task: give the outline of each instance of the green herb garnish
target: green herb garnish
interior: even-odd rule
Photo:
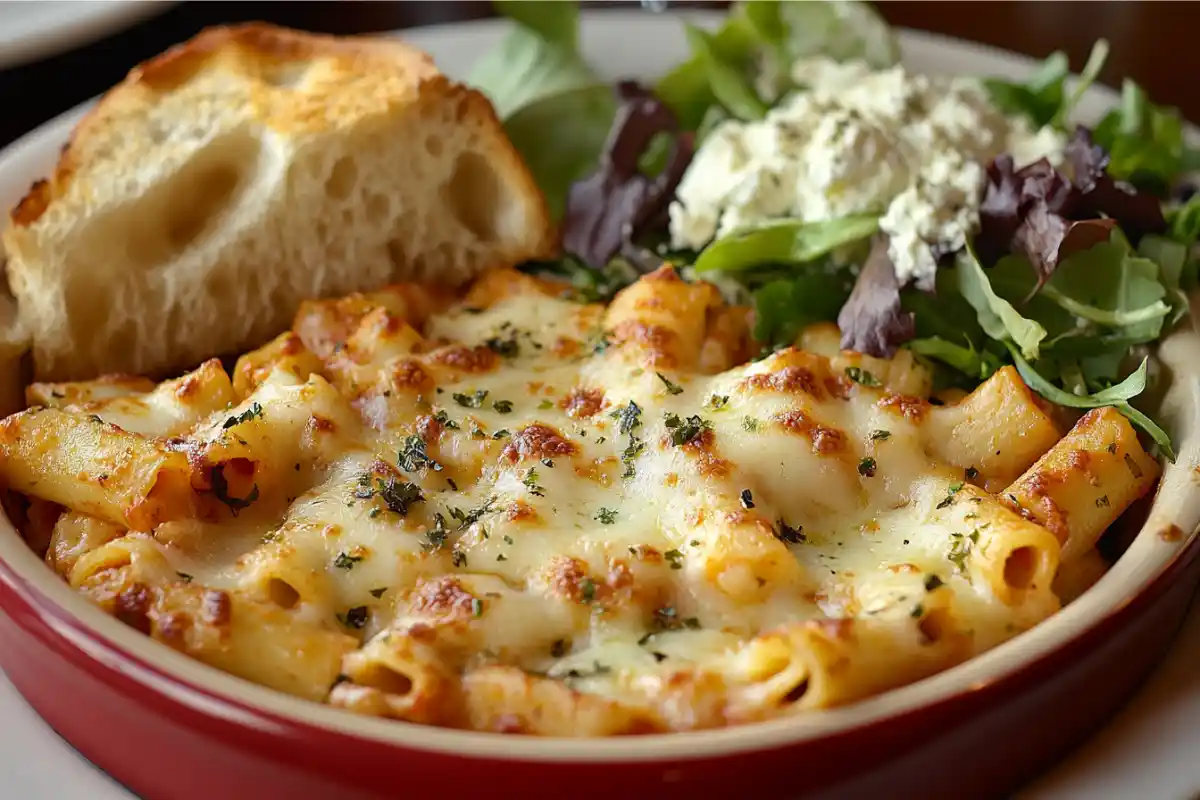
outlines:
[[[641,422],[640,417],[643,410],[631,399],[628,403],[611,412],[610,416],[618,421],[618,429],[621,435],[625,435],[630,434],[640,426]]]
[[[462,407],[473,408],[477,409],[481,407],[488,394],[488,390],[477,390],[472,394],[454,393],[451,398]]]
[[[366,499],[377,497],[383,501],[389,511],[405,516],[412,505],[425,500],[424,495],[418,485],[401,480],[392,474],[382,478],[365,472],[359,478],[354,494],[355,498]]]
[[[338,554],[334,561],[334,566],[339,569],[346,570],[352,569],[355,565],[363,560],[363,556],[351,555],[345,552]]]
[[[804,543],[806,539],[801,526],[793,527],[787,524],[783,519],[777,520],[775,531],[775,537],[788,544],[795,544]]]
[[[440,471],[444,468],[435,460],[428,456],[426,443],[422,437],[415,435],[406,436],[398,455],[398,464],[404,471],[413,472],[426,467],[435,471]]]
[[[712,429],[711,423],[696,415],[692,415],[683,420],[678,416],[672,413],[667,413],[664,417],[670,440],[673,445],[679,447],[693,442],[705,432]]]
[[[845,369],[845,373],[848,378],[858,384],[869,387],[879,387],[883,384],[870,371],[854,366],[850,366]]]
[[[222,426],[223,431],[229,429],[237,425],[248,422],[257,417],[260,418],[263,416],[263,407],[257,402],[253,402],[249,408],[238,415],[226,419]]]
[[[536,468],[530,468],[526,473],[522,480],[523,485],[528,489],[533,496],[541,497],[544,496],[544,488],[538,484],[539,476]]]
[[[683,393],[683,388],[679,385],[674,383],[660,372],[656,372],[655,374],[665,386],[669,395],[678,395]]]
[[[730,399],[729,395],[718,395],[714,394],[709,396],[705,404],[705,408],[712,411],[722,411],[727,407]]]
[[[964,485],[963,481],[951,483],[947,490],[947,496],[936,505],[937,510],[943,509],[951,505],[954,501],[955,496],[963,489]]]
[[[230,495],[228,483],[224,475],[224,465],[218,465],[211,470],[210,477],[212,488],[212,492],[217,499],[229,508],[232,515],[236,517],[240,512],[255,502],[259,497],[259,489],[256,483],[245,497],[240,498]]]
[[[597,588],[595,582],[589,578],[585,578],[580,586],[580,602],[590,605],[594,600]]]

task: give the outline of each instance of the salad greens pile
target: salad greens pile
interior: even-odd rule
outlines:
[[[513,144],[521,153],[546,196],[553,217],[561,218],[570,185],[596,169],[620,102],[610,82],[598,76],[579,52],[579,13],[577,3],[566,0],[493,0],[493,8],[515,22],[498,46],[478,60],[466,81],[486,94],[493,103]],[[749,0],[736,5],[718,30],[710,32],[684,23],[693,55],[660,78],[650,89],[677,116],[681,129],[704,134],[728,117],[760,119],[770,107],[752,85],[756,76],[773,75],[777,95],[787,89],[787,66],[797,58],[825,54],[842,59],[861,58],[878,67],[896,63],[900,54],[892,33],[868,5],[855,3],[791,3],[774,0]],[[649,153],[647,161],[661,168],[662,153]]]
[[[580,52],[578,8],[573,2],[497,0],[493,5],[515,23],[497,48],[483,57],[467,80],[488,95],[547,198],[553,216],[563,222],[568,255],[554,264],[529,265],[568,277],[585,298],[603,300],[664,259],[682,268],[685,276],[710,279],[754,305],[754,337],[769,350],[792,344],[799,330],[812,322],[837,320],[846,348],[884,357],[904,346],[933,367],[941,385],[973,385],[1010,363],[1032,389],[1055,403],[1079,409],[1113,405],[1150,436],[1168,458],[1173,458],[1169,436],[1131,403],[1153,378],[1148,348],[1188,315],[1187,293],[1199,282],[1200,197],[1183,184],[1187,173],[1200,168],[1200,152],[1188,146],[1179,112],[1153,104],[1137,83],[1125,80],[1120,103],[1090,129],[1071,120],[1084,93],[1102,70],[1109,47],[1100,41],[1074,82],[1064,53],[1055,53],[1024,83],[984,77],[981,83],[1001,111],[1071,135],[1061,170],[1044,160],[1018,169],[1006,153],[988,165],[978,233],[966,250],[934,253],[940,263],[933,292],[899,284],[875,215],[821,221],[773,220],[720,237],[699,252],[671,252],[665,244],[665,210],[690,155],[721,120],[759,120],[791,90],[789,67],[797,58],[818,55],[885,68],[900,60],[895,36],[869,4],[847,1],[801,3],[753,0],[735,3],[719,28],[706,30],[683,23],[691,56],[646,88],[626,82],[617,90],[590,67]]]

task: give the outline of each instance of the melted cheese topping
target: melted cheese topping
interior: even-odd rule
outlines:
[[[327,301],[302,312],[297,331],[244,358],[236,379],[257,374],[228,410],[229,380],[203,383],[220,411],[188,417],[185,391],[127,387],[125,392],[42,387],[36,391],[74,413],[90,413],[187,453],[197,505],[127,539],[158,555],[105,561],[107,573],[78,558],[82,533],[60,520],[50,559],[72,582],[128,621],[123,598],[133,584],[158,587],[140,622],[156,637],[219,666],[282,689],[368,713],[445,725],[569,735],[712,727],[852,700],[948,667],[1035,624],[1059,606],[1051,588],[1060,546],[1055,537],[979,488],[989,476],[939,460],[926,421],[942,409],[890,391],[867,371],[835,368],[835,359],[791,349],[725,369],[745,343],[738,336],[713,339],[717,306],[670,307],[663,294],[700,291],[660,272],[625,291],[650,293],[636,304],[582,305],[514,274],[423,321],[421,333],[387,310],[387,302]],[[232,614],[189,618],[192,633],[171,635],[163,607],[199,591],[202,609],[233,597]],[[244,658],[194,633],[210,623],[239,626],[260,646]],[[272,646],[282,629],[308,643]],[[112,564],[130,571],[114,588]]]

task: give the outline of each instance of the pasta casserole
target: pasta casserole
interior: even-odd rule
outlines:
[[[1038,624],[1104,572],[1096,541],[1115,518],[1154,486],[1160,469],[1117,408],[1072,412],[1035,397],[1012,366],[1002,367],[971,392],[935,392],[929,370],[906,348],[887,359],[843,351],[833,324],[810,325],[791,346],[754,360],[747,308],[725,303],[716,288],[663,266],[618,292],[609,304],[580,301],[571,285],[510,270],[488,271],[460,295],[416,283],[303,304],[290,331],[240,358],[229,374],[216,359],[163,384],[131,377],[30,385],[27,409],[0,422],[0,478],[10,491],[6,507],[29,541],[70,585],[120,621],[206,664],[280,691],[364,714],[439,726],[551,736],[593,736],[701,729],[754,722],[850,702],[949,668]]]

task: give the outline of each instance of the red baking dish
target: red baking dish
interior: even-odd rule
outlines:
[[[1159,414],[1172,426],[1179,450],[1126,553],[1094,587],[1041,625],[960,666],[906,687],[845,707],[751,726],[704,732],[591,740],[542,739],[447,730],[362,717],[274,692],[211,669],[128,629],[75,594],[30,550],[5,518],[0,525],[0,668],[47,722],[89,759],[147,800],[375,798],[414,796],[628,797],[787,796],[923,798],[1004,796],[1059,760],[1114,712],[1160,659],[1184,617],[1200,575],[1200,472],[1200,337],[1187,330],[1164,342],[1160,354],[1171,380]],[[629,34],[621,12],[591,17],[584,27],[589,50],[610,51],[609,68],[653,71],[672,58],[649,44],[683,47],[678,31],[659,39],[669,20],[653,20]],[[0,155],[0,207],[19,199],[32,179],[46,173],[81,110],[49,123]],[[937,38],[903,33],[904,56],[921,69],[1019,74],[1030,67],[1016,58]],[[495,25],[469,25],[442,32],[450,70],[498,38]],[[622,64],[622,54],[640,51],[630,37],[649,43],[637,66]],[[1115,96],[1092,90],[1092,107],[1101,107]]]

